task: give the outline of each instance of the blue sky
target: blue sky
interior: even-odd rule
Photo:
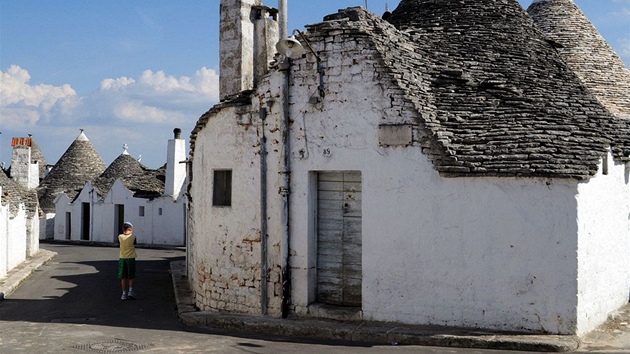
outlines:
[[[55,163],[83,128],[107,165],[122,152],[122,145],[127,144],[132,155],[149,167],[156,168],[165,163],[166,144],[176,126],[183,130],[182,136],[187,139],[198,118],[218,101],[218,22],[219,0],[83,0],[0,0],[0,133],[0,160],[10,164],[11,138],[33,135],[49,163]],[[575,0],[626,64],[630,68],[630,0]],[[324,16],[350,6],[365,6],[366,0],[305,1],[288,0],[290,30],[321,21]],[[381,14],[387,4],[392,11],[400,1],[394,0],[367,0],[368,9]],[[267,0],[265,5],[277,7],[276,0]],[[519,0],[522,6],[528,7],[532,0]]]

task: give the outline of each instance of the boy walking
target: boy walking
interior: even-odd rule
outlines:
[[[135,265],[136,251],[135,249],[136,239],[133,233],[133,225],[129,222],[125,222],[123,225],[123,233],[118,236],[118,239],[120,247],[118,270],[118,276],[121,281],[122,293],[121,300],[135,299],[135,295],[133,290],[135,274]],[[127,291],[127,285],[129,286]]]

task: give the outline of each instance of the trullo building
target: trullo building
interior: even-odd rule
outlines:
[[[543,26],[547,17],[552,25],[582,15],[570,0],[536,0],[529,14],[514,0],[403,0],[386,20],[360,8],[342,10],[296,33],[296,41],[286,42],[282,55],[276,55],[279,29],[277,13],[257,0],[222,0],[221,5],[221,102],[200,117],[191,137],[189,276],[197,307],[203,310],[275,316],[352,317],[356,319],[582,335],[606,320],[608,314],[628,302],[630,285],[629,184],[630,127],[624,117],[628,96],[627,69],[612,56],[602,55],[611,86],[598,90],[589,73],[594,67],[573,62],[569,43],[553,36],[554,30]],[[592,25],[573,30],[596,32]]]

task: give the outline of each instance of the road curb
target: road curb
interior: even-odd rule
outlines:
[[[8,296],[25,280],[36,270],[45,264],[57,255],[57,253],[43,249],[40,249],[34,256],[29,258],[12,269],[0,280],[0,302]]]
[[[524,351],[549,352],[568,352],[578,350],[582,341],[576,336],[525,334],[483,333],[468,329],[455,329],[431,326],[416,326],[366,321],[338,321],[298,317],[285,319],[267,317],[227,314],[198,311],[194,304],[194,300],[185,275],[185,261],[173,261],[170,266],[180,322],[192,327],[202,327],[283,337],[300,338],[386,345],[410,345]]]

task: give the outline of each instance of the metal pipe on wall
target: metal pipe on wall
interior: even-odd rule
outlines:
[[[291,58],[285,58],[281,69],[283,73],[282,88],[282,105],[283,115],[280,126],[281,140],[281,154],[280,158],[281,162],[280,174],[281,176],[279,192],[282,200],[282,208],[281,223],[282,229],[281,252],[282,263],[281,267],[282,297],[282,304],[281,306],[282,318],[287,318],[289,313],[290,293],[290,286],[289,243],[290,239],[289,220],[290,173],[290,144],[289,135],[290,127],[289,123],[290,117],[289,93],[291,62]]]
[[[261,209],[260,213],[261,221],[261,311],[263,316],[267,314],[268,288],[268,267],[267,250],[268,246],[267,241],[268,236],[267,211],[267,165],[266,158],[267,154],[265,130],[265,123],[267,115],[267,108],[260,108],[259,115],[261,122],[261,134],[260,143],[261,147],[260,156],[260,171]]]

